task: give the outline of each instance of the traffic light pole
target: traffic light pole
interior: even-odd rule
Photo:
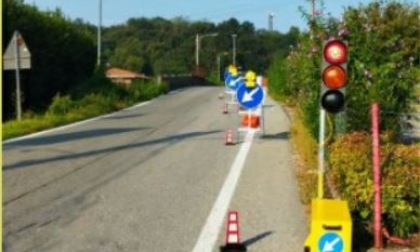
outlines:
[[[319,122],[320,120],[319,133],[319,137],[318,158],[318,198],[321,199],[324,197],[324,177],[325,169],[324,165],[325,149],[325,125],[326,111],[321,106],[320,111],[320,115]]]

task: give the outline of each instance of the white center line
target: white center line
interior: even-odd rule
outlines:
[[[191,252],[211,252],[217,240],[221,227],[223,223],[223,219],[229,206],[230,202],[232,198],[237,184],[245,163],[247,155],[250,149],[252,142],[254,132],[249,132],[245,137],[246,141],[242,145],[237,155],[215,203],[210,213],[197,241]]]

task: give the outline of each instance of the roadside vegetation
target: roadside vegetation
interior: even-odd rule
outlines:
[[[294,26],[285,34],[263,30],[256,30],[250,22],[241,23],[233,18],[216,25],[207,21],[191,22],[183,18],[168,20],[161,18],[132,18],[124,24],[103,28],[103,65],[119,67],[152,76],[168,74],[190,74],[194,64],[195,35],[218,33],[217,39],[209,37],[204,40],[200,61],[209,79],[220,80],[216,58],[220,57],[222,67],[230,64],[231,35],[236,34],[242,50],[238,50],[237,58],[244,70],[251,69],[259,73],[266,71],[270,81],[270,95],[292,108],[294,121],[291,130],[295,148],[300,157],[297,172],[301,186],[300,191],[303,203],[308,203],[316,194],[317,141],[318,135],[321,53],[323,41],[333,36],[347,41],[349,45],[348,79],[346,89],[346,111],[337,115],[328,115],[327,159],[329,166],[327,176],[331,182],[331,191],[337,191],[340,196],[349,202],[354,218],[362,220],[366,230],[370,231],[369,224],[372,218],[372,194],[370,122],[370,104],[377,101],[381,108],[380,124],[382,132],[381,143],[383,186],[383,209],[384,225],[395,235],[406,237],[419,232],[420,215],[419,186],[420,174],[419,143],[403,144],[400,137],[404,124],[404,115],[413,113],[415,98],[419,94],[420,72],[419,68],[420,34],[418,20],[420,12],[419,5],[389,1],[378,1],[368,5],[345,9],[343,16],[340,20],[319,13],[313,18],[302,8],[302,15],[307,18],[310,32],[302,32]],[[164,83],[159,84],[154,81],[134,82],[128,89],[112,83],[104,77],[104,66],[96,66],[96,27],[81,20],[68,20],[60,10],[42,12],[20,0],[3,0],[3,52],[7,46],[14,31],[19,29],[33,56],[32,69],[21,71],[23,110],[23,121],[15,121],[15,79],[13,71],[3,71],[2,113],[3,117],[2,138],[8,139],[115,111],[139,102],[148,100],[167,92],[169,87]]]
[[[420,147],[419,143],[403,144],[401,137],[404,123],[402,115],[413,113],[413,105],[420,80],[419,71],[420,27],[418,23],[419,5],[384,0],[355,8],[346,8],[341,21],[321,14],[314,19],[301,8],[303,16],[307,17],[311,32],[302,33],[298,42],[291,49],[287,57],[276,57],[268,72],[270,83],[270,93],[285,104],[293,108],[294,120],[291,133],[302,164],[297,172],[301,186],[302,201],[307,204],[316,194],[316,167],[319,114],[320,78],[322,42],[332,37],[347,41],[349,45],[348,77],[346,88],[346,106],[345,111],[336,115],[328,115],[327,159],[329,166],[327,177],[331,181],[329,191],[337,191],[340,197],[348,201],[354,218],[362,221],[365,231],[372,232],[370,224],[373,218],[372,145],[370,137],[370,103],[375,102],[380,103],[381,153],[383,216],[383,224],[394,236],[409,237],[419,232],[420,215],[419,192],[420,170]]]
[[[11,120],[3,124],[3,140],[32,133],[86,119],[105,114],[122,109],[140,102],[149,100],[167,92],[168,88],[166,83],[158,83],[151,81],[144,82],[140,81],[135,81],[127,88],[115,85],[103,76],[94,76],[77,89],[72,94],[62,95],[58,94],[54,96],[51,104],[44,113],[36,114],[29,111],[25,112],[21,121]]]
[[[121,24],[102,28],[102,66],[97,67],[96,48],[96,26],[79,19],[71,20],[60,10],[40,11],[28,1],[20,0],[3,0],[3,50],[5,50],[15,30],[21,33],[32,55],[32,69],[20,71],[21,77],[23,121],[19,122],[15,121],[16,114],[15,71],[3,71],[2,109],[3,139],[14,137],[65,124],[120,109],[135,103],[150,99],[164,92],[169,88],[164,84],[160,85],[152,81],[142,84],[134,84],[131,88],[127,89],[113,85],[102,75],[106,67],[117,67],[151,76],[178,75],[190,75],[195,65],[195,39],[197,34],[201,35],[217,33],[217,37],[208,37],[202,40],[203,45],[200,52],[200,67],[204,69],[205,77],[218,83],[225,67],[230,63],[232,34],[237,34],[237,42],[241,47],[236,56],[244,71],[250,69],[262,73],[269,65],[275,54],[286,56],[290,45],[295,44],[300,33],[298,28],[292,26],[286,34],[264,30],[258,30],[249,22],[240,22],[234,18],[216,24],[205,21],[193,22],[181,17],[169,20],[158,17],[154,18],[134,17]],[[218,69],[217,59],[220,59],[220,69]]]

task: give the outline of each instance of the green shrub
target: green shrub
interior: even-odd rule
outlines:
[[[19,136],[23,134],[28,134],[33,133],[40,129],[44,127],[49,123],[47,122],[40,122],[40,120],[33,118],[29,119],[24,119],[21,121],[9,121],[3,124],[2,128],[3,140],[10,138]]]
[[[114,94],[115,93],[111,93],[107,95],[101,94],[90,94],[84,97],[78,102],[78,106],[76,110],[72,111],[72,113],[77,113],[81,115],[85,118],[108,113],[119,109],[118,105],[119,99],[118,95]]]
[[[277,99],[288,103],[293,102],[293,97],[294,91],[293,93],[292,87],[288,81],[288,76],[287,78],[288,71],[287,67],[288,67],[287,63],[285,59],[281,57],[276,57],[271,65],[268,70],[269,88],[268,90],[271,96],[275,97]]]
[[[128,98],[131,102],[132,103],[136,102],[149,100],[162,94],[166,93],[168,90],[168,85],[164,82],[160,84],[155,82],[149,81],[143,82],[145,81],[134,81],[130,86],[128,89],[128,94],[129,94]]]
[[[384,218],[385,225],[391,229],[394,234],[401,236],[406,236],[413,232],[419,231],[419,216],[420,212],[419,197],[420,166],[419,147],[415,145],[409,146],[395,144],[392,137],[388,134],[383,134],[381,137],[381,150],[382,202],[382,211]],[[335,186],[349,203],[351,210],[358,212],[363,220],[371,220],[373,215],[373,201],[372,146],[369,134],[356,132],[339,137],[335,143],[331,146],[329,155],[330,169],[329,175]]]
[[[76,99],[81,99],[87,95],[94,94],[101,94],[107,96],[111,94],[115,97],[115,96],[120,99],[124,99],[128,94],[127,90],[123,87],[115,84],[111,82],[108,78],[106,78],[103,72],[98,71],[90,78],[86,81],[81,83],[77,87],[72,90],[71,95]]]
[[[48,115],[64,115],[66,114],[74,108],[75,108],[76,104],[68,95],[64,96],[60,96],[60,94],[57,94],[53,99],[51,104],[48,109],[46,113]]]

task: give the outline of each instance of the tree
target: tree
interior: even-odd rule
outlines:
[[[21,81],[23,93],[25,94],[25,101],[23,105],[23,109],[42,110],[48,106],[53,96],[59,92],[64,93],[91,75],[94,69],[96,52],[92,32],[92,27],[86,26],[79,21],[74,23],[64,18],[62,12],[58,9],[52,12],[41,12],[35,7],[23,4],[23,1],[13,0],[5,0],[3,3],[3,15],[4,21],[3,32],[3,52],[8,44],[14,31],[17,30],[22,34],[32,55],[32,68],[21,72]],[[14,105],[12,101],[12,96],[15,84],[14,74],[10,71],[3,71],[3,118],[6,120],[13,117]]]

